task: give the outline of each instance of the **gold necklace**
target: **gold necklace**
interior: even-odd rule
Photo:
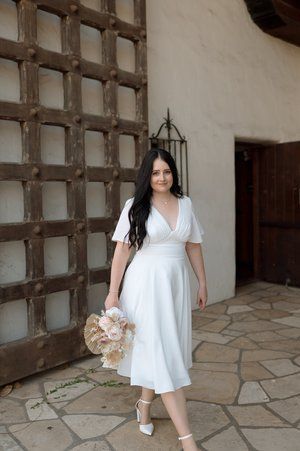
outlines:
[[[158,199],[159,201],[165,205],[167,205],[171,199],[172,195],[171,193],[170,196],[169,200],[165,201]]]

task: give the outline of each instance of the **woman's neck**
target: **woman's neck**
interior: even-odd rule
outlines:
[[[172,197],[172,194],[170,190],[169,191],[161,193],[152,191],[152,199],[155,201],[170,201]]]

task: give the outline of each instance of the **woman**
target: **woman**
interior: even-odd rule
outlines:
[[[191,307],[189,277],[185,259],[186,252],[199,282],[197,301],[200,308],[204,310],[207,299],[206,281],[201,246],[203,230],[195,217],[190,198],[184,195],[178,183],[178,175],[175,162],[169,152],[156,148],[148,151],[143,160],[137,178],[135,195],[126,201],[112,238],[117,243],[112,261],[110,287],[105,303],[106,309],[116,306],[122,309],[136,326],[136,333],[132,350],[120,363],[117,370],[118,374],[132,378],[130,384],[143,387],[141,397],[136,404],[137,418],[140,423],[140,431],[151,436],[154,428],[150,416],[150,405],[156,394],[161,394],[162,400],[178,432],[184,450],[194,451],[198,449],[190,430],[183,387],[191,384],[188,372],[192,365]],[[125,273],[122,290],[118,298],[119,287],[133,246],[137,251]]]

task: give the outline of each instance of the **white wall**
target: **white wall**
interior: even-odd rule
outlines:
[[[147,0],[149,104],[150,133],[157,131],[168,106],[175,123],[188,139],[189,152],[190,192],[197,214],[205,229],[204,249],[208,280],[210,302],[214,302],[233,296],[235,288],[235,191],[234,168],[234,138],[253,141],[276,141],[280,142],[300,140],[299,118],[300,114],[300,48],[265,34],[252,22],[243,0]],[[191,276],[194,291],[196,286],[195,278]]]

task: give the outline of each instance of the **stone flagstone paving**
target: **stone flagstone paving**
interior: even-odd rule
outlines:
[[[192,385],[185,388],[192,431],[200,449],[206,451],[300,451],[300,289],[260,282],[238,288],[236,297],[208,307],[204,312],[197,310],[193,312],[193,349],[194,365],[190,371]],[[14,384],[12,390],[8,395],[0,397],[0,451],[69,451],[154,451],[181,450],[176,431],[161,401],[160,395],[152,403],[152,415],[155,431],[152,437],[145,436],[138,431],[134,408],[134,404],[140,393],[140,387],[129,386],[129,379],[117,375],[115,371],[104,369],[99,365],[99,357],[92,356],[28,378]]]

